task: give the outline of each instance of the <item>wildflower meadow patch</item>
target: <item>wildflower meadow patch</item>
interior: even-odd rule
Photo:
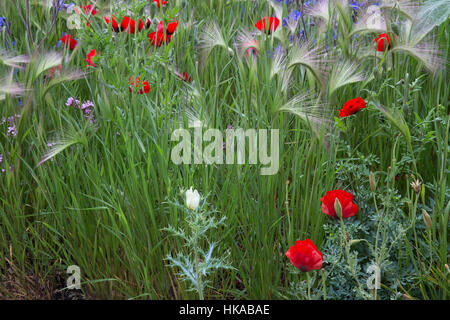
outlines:
[[[44,0],[0,1],[0,299],[284,300],[449,300],[449,283],[449,112],[450,90],[448,69],[450,4],[448,0],[248,0]],[[270,304],[229,306],[224,306],[224,315],[271,315]],[[178,314],[212,317],[220,311],[206,305],[183,304]]]

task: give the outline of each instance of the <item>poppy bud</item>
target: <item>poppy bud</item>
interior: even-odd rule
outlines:
[[[375,192],[376,188],[376,183],[374,175],[371,171],[369,175],[369,179],[370,187],[372,192]]]
[[[341,190],[331,190],[326,193],[320,200],[322,203],[322,212],[332,217],[347,218],[355,215],[358,211],[358,207],[353,201],[354,196],[348,192]],[[336,209],[337,205],[340,210],[341,215],[338,217]],[[336,199],[339,202],[336,206]]]
[[[350,246],[354,244],[356,244],[364,240],[360,239],[353,239],[355,240],[350,240],[349,244]]]
[[[432,227],[432,222],[431,218],[426,211],[427,210],[422,209],[422,211],[423,219],[428,229],[431,229]]]
[[[338,198],[336,198],[334,204],[334,208],[336,212],[336,214],[341,220],[342,218],[342,207]]]

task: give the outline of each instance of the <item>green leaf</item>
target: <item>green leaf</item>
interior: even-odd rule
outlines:
[[[339,130],[343,132],[347,132],[347,128],[345,124],[340,118],[336,117],[334,117],[335,121],[336,121],[336,125]]]

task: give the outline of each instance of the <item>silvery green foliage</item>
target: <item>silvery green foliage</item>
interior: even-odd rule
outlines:
[[[301,281],[297,281],[289,283],[289,286],[286,291],[286,296],[282,296],[282,298],[293,300],[293,299],[302,300],[319,300],[327,298],[326,288],[324,288],[323,284],[326,283],[326,273],[323,269],[317,272],[310,272],[310,276],[305,280]],[[302,272],[297,269],[292,267],[290,272],[296,274],[298,278]]]
[[[324,263],[327,274],[327,299],[374,299],[374,292],[367,287],[367,280],[370,275],[367,270],[370,265],[377,265],[380,269],[380,278],[382,286],[377,292],[378,297],[384,299],[396,298],[400,297],[398,285],[412,280],[412,269],[396,262],[401,260],[400,250],[405,247],[401,244],[408,239],[407,233],[411,228],[406,214],[403,210],[407,201],[396,189],[389,187],[387,176],[385,181],[378,176],[377,189],[375,193],[377,208],[374,203],[368,180],[369,169],[379,163],[379,159],[372,155],[365,157],[357,152],[357,156],[350,157],[337,176],[342,182],[353,180],[354,184],[346,187],[356,195],[355,200],[359,207],[358,217],[349,218],[344,220],[344,230],[337,220],[331,220],[324,226],[326,242],[323,248]],[[351,240],[362,240],[357,242]]]
[[[212,256],[216,248],[217,244],[208,240],[208,235],[209,231],[225,224],[225,217],[217,218],[218,212],[214,210],[209,210],[207,204],[205,197],[201,202],[200,206],[195,210],[191,210],[178,203],[172,203],[176,206],[180,208],[184,211],[185,215],[186,229],[176,229],[171,226],[164,229],[173,235],[184,240],[185,246],[188,250],[179,253],[175,256],[168,254],[166,258],[170,263],[169,266],[180,270],[177,274],[184,281],[189,282],[190,286],[189,290],[197,292],[199,299],[204,299],[204,291],[209,282],[206,278],[215,270],[222,269],[230,269],[234,268],[227,262],[227,256],[218,257]]]

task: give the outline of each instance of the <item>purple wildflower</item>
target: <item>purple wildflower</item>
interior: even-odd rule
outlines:
[[[68,106],[72,106],[73,102],[74,102],[74,98],[70,97],[67,99],[67,101],[65,105]]]
[[[85,118],[89,120],[92,123],[94,123],[94,116],[93,114],[94,104],[92,101],[88,100],[81,104],[80,105],[80,100],[74,99],[73,97],[69,97],[66,103],[66,106],[71,106],[77,109],[81,110]]]
[[[10,136],[16,136],[17,134],[16,126],[14,125],[8,127],[7,135]]]

